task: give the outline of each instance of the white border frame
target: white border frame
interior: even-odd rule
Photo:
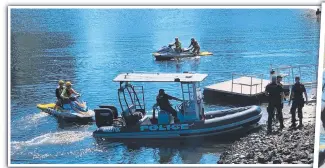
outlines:
[[[8,148],[7,157],[7,162],[9,167],[228,167],[285,167],[307,167],[309,168],[313,165],[305,164],[288,164],[284,165],[274,164],[11,164],[11,134],[10,130],[11,126],[11,70],[11,40],[11,21],[10,17],[11,15],[11,9],[45,9],[43,8],[52,9],[111,9],[147,9],[151,8],[162,9],[173,9],[178,8],[189,9],[203,9],[201,8],[210,9],[308,9],[315,10],[321,7],[316,5],[314,6],[251,6],[219,6],[195,5],[191,5],[184,6],[174,5],[168,5],[156,6],[152,5],[144,6],[146,5],[124,6],[119,5],[107,6],[67,6],[69,5],[61,6],[58,5],[54,6],[16,6],[14,5],[8,6],[7,12],[8,16],[7,19],[8,25],[7,29],[8,59],[8,82],[8,93],[7,97],[8,103],[8,111],[7,120],[8,124],[7,133],[7,150]],[[318,121],[317,118],[320,120],[320,114],[318,114],[321,107],[318,102],[321,101],[321,86],[322,80],[318,80],[323,78],[322,75],[323,63],[320,69],[320,61],[323,61],[323,57],[319,58],[318,76],[317,99],[317,108],[316,112],[318,116],[316,115],[316,123],[315,138],[317,141],[315,141],[314,156],[314,167],[318,166],[319,139],[319,126],[320,121]],[[325,20],[320,22],[322,25],[325,21]],[[322,52],[325,48],[322,46]],[[323,10],[321,15],[324,15]],[[324,40],[320,39],[324,42]]]
[[[325,19],[321,19],[320,30],[319,50],[319,61],[318,65],[317,92],[316,111],[315,130],[314,152],[314,162],[313,166],[314,168],[318,168],[319,167],[318,163],[319,159],[319,154],[320,148],[319,150],[320,144],[320,128],[322,124],[321,119],[321,112],[322,96],[323,92],[322,91],[323,75],[324,67],[324,58],[325,54],[324,52],[324,48],[325,42],[324,44],[325,36]],[[321,17],[321,18],[325,17],[325,15],[323,11],[322,10]],[[324,9],[325,5],[323,2],[321,8]]]

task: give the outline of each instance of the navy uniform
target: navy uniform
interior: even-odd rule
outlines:
[[[292,87],[292,91],[293,96],[291,96],[291,100],[293,100],[292,105],[290,111],[290,112],[292,116],[292,127],[295,127],[296,125],[296,111],[298,108],[298,113],[299,123],[301,127],[302,125],[302,117],[303,119],[302,109],[304,106],[305,100],[304,102],[303,93],[306,93],[306,90],[304,85],[299,82],[296,82]]]
[[[177,117],[177,111],[173,108],[172,107],[169,101],[170,100],[179,100],[179,101],[181,100],[177,98],[169,95],[165,93],[163,89],[161,89],[160,88],[159,93],[156,99],[157,103],[157,104],[160,108],[160,109],[168,112],[171,113],[174,118],[175,123],[176,122],[179,122],[179,119]]]
[[[268,132],[271,132],[272,130],[272,120],[274,116],[274,113],[275,107],[277,111],[280,124],[280,128],[281,130],[284,126],[283,123],[282,106],[281,107],[282,102],[283,88],[275,82],[275,78],[277,77],[272,77],[272,80],[273,82],[267,85],[265,91],[268,96],[268,105],[267,109],[268,115],[268,128],[267,126]]]

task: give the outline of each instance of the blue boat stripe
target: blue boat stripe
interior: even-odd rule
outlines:
[[[146,132],[142,132],[124,133],[112,133],[98,132],[94,133],[94,136],[107,137],[126,136],[126,137],[131,136],[134,138],[135,135],[140,135],[138,134],[144,135],[148,135],[153,136],[158,133],[160,134],[157,136],[164,136],[168,135],[168,136],[172,135],[176,136],[175,135],[179,136],[179,134],[194,133],[207,132],[211,131],[220,130],[224,129],[229,128],[253,121],[259,118],[261,118],[262,114],[259,114],[259,115],[237,122],[231,124],[227,124],[227,125],[210,128],[197,129],[193,130],[189,130],[173,131],[162,131]]]

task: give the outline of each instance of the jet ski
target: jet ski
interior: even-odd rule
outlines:
[[[184,48],[182,52],[179,52],[175,51],[175,49],[171,47],[163,46],[163,47],[154,53],[153,54],[153,55],[157,61],[167,60],[178,59],[192,57],[200,56],[204,56],[213,55],[213,53],[204,51],[205,52],[200,52],[199,55],[197,55],[193,53],[188,49]]]
[[[58,109],[54,109],[55,105],[55,103],[43,104],[37,104],[37,108],[41,109],[41,111],[45,112],[54,116],[68,120],[72,120],[76,121],[81,120],[93,120],[93,118],[95,115],[94,111],[88,109],[87,103],[80,98],[80,96],[74,96],[69,99],[68,103],[64,103],[61,107],[56,108]]]

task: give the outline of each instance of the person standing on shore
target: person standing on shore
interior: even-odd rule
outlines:
[[[307,105],[308,99],[305,87],[304,85],[300,83],[300,77],[296,76],[298,77],[295,77],[295,82],[296,82],[292,87],[291,93],[289,101],[289,106],[291,102],[291,100],[293,101],[292,104],[290,111],[290,112],[292,116],[292,125],[289,127],[294,128],[296,127],[296,111],[298,108],[298,112],[299,124],[298,128],[300,128],[303,126],[302,121],[303,116],[302,111],[302,107],[303,109],[305,102]],[[304,93],[306,101],[304,101],[303,94]]]
[[[317,8],[316,15],[320,15],[321,13],[322,12],[318,9],[320,8]]]
[[[267,85],[265,91],[266,96],[268,96],[268,105],[267,109],[268,115],[268,123],[267,130],[268,134],[272,133],[272,120],[274,116],[274,112],[276,108],[278,114],[280,125],[280,129],[282,129],[284,128],[283,121],[282,110],[281,105],[283,96],[284,96],[283,89],[279,84],[278,86],[277,81],[276,76],[272,76],[272,82]]]
[[[281,75],[278,75],[277,78],[277,85],[278,83],[279,87],[280,85],[283,90],[284,93],[284,90],[282,82],[281,84],[283,77]],[[283,109],[283,105],[285,100],[285,98],[283,95],[281,98],[281,109]]]

